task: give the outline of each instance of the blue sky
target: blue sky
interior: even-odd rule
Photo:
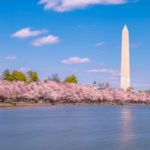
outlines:
[[[11,70],[15,69],[25,71],[30,70],[34,70],[38,72],[41,79],[45,79],[53,73],[58,73],[62,79],[69,74],[76,74],[80,83],[91,83],[95,80],[98,82],[108,82],[115,87],[119,87],[119,80],[121,49],[121,34],[124,24],[127,24],[130,32],[131,56],[131,76],[132,86],[138,89],[150,89],[150,73],[149,69],[150,63],[149,59],[150,55],[150,29],[149,31],[150,23],[150,1],[146,0],[77,0],[20,0],[1,0],[0,11],[1,9],[0,18],[0,72],[7,68]]]

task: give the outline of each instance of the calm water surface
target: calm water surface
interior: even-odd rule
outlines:
[[[0,150],[150,150],[150,107],[146,106],[122,106],[124,107],[116,106],[107,107],[103,106],[92,106],[90,107],[52,107],[32,108],[4,109],[0,109]]]

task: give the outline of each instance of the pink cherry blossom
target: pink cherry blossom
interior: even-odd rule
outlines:
[[[32,83],[18,82],[13,81],[13,82],[6,81],[0,80],[0,98],[4,100],[19,101],[34,102],[38,102],[42,100],[43,102],[74,103],[97,103],[108,102],[121,104],[130,103],[150,103],[150,94],[143,92],[129,91],[127,92],[121,89],[113,89],[109,88],[103,89],[98,89],[94,87],[89,85],[75,84],[63,83],[59,83],[51,81],[46,82],[40,81]]]

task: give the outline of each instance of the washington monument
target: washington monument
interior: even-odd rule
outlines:
[[[125,25],[122,32],[122,49],[121,64],[121,88],[125,90],[126,90],[131,87],[130,82],[130,52],[129,48],[130,50],[129,41],[129,32],[127,26]]]

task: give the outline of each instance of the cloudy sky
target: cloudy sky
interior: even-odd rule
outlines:
[[[11,70],[17,69],[18,70],[26,71],[31,69],[39,72],[41,79],[46,79],[50,75],[54,73],[58,73],[62,79],[69,74],[73,74],[77,75],[80,82],[83,83],[91,83],[95,80],[98,82],[109,82],[115,87],[119,87],[120,73],[121,40],[121,34],[124,24],[127,24],[130,32],[131,54],[131,76],[132,86],[138,89],[150,89],[150,63],[149,59],[150,55],[150,4],[149,0],[1,0],[0,11],[0,72],[7,68]]]

